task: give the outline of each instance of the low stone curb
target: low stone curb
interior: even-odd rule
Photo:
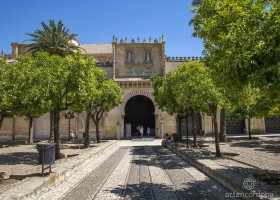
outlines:
[[[55,185],[71,175],[79,168],[81,168],[85,165],[91,160],[112,148],[118,145],[116,140],[112,140],[107,142],[109,143],[96,147],[91,150],[72,159],[69,159],[70,162],[67,161],[60,164],[56,164],[56,166],[52,168],[53,173],[48,176],[44,177],[29,177],[19,182],[10,188],[0,193],[0,199],[10,200],[19,199],[17,200],[29,199],[33,197],[41,190],[47,188],[51,187]]]
[[[243,197],[241,198],[253,200],[254,199],[258,200],[261,199],[280,199],[279,191],[274,189],[266,184],[262,183],[260,183],[262,182],[257,180],[257,184],[253,191],[249,191],[251,190],[246,190],[243,186],[244,178],[250,178],[248,177],[236,176],[236,173],[235,173],[230,170],[226,172],[225,172],[223,167],[217,164],[209,159],[205,159],[195,152],[191,150],[184,149],[184,151],[180,149],[180,147],[174,145],[174,143],[166,142],[167,141],[162,141],[162,146],[166,147],[167,148],[179,156],[183,159],[196,167],[223,185],[231,190],[235,193],[237,193],[250,194],[251,192],[256,193],[260,192],[263,193],[268,193],[261,187],[265,187],[272,190],[268,190],[273,193],[273,197],[271,198],[267,198],[257,197],[256,195],[253,197]]]

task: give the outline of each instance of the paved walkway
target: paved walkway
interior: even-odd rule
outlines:
[[[83,170],[79,170],[72,176],[49,190],[41,191],[38,195],[33,197],[33,199],[61,199],[65,200],[84,199],[157,199],[163,200],[176,199],[224,199],[226,194],[230,192],[222,186],[168,150],[161,147],[160,144],[161,140],[152,141],[118,141],[119,146],[111,149],[86,165]]]
[[[166,149],[160,147],[161,139],[155,140],[122,140],[101,151],[102,145],[106,146],[106,142],[97,145],[93,144],[96,148],[84,149],[79,148],[83,144],[66,144],[61,151],[69,157],[56,162],[53,175],[44,178],[38,175],[41,169],[37,164],[38,156],[35,145],[18,145],[0,148],[0,171],[6,171],[6,174],[29,175],[33,177],[23,182],[1,194],[5,184],[0,183],[0,198],[9,199],[21,197],[28,194],[28,198],[39,199],[152,199],[225,199],[225,196],[232,193],[211,178]],[[197,162],[199,167],[211,176],[220,179],[219,181],[234,191],[249,192],[243,188],[244,180],[257,174],[265,178],[278,177],[280,169],[280,138],[278,135],[260,136],[251,141],[237,136],[231,137],[227,143],[221,143],[221,151],[229,154],[218,160],[212,155],[215,151],[214,140],[210,137],[199,138],[199,144],[205,146],[201,149],[187,149],[181,145],[172,147],[191,158],[192,163]],[[278,182],[265,182],[256,180],[254,191],[261,191],[273,193],[277,198],[280,193],[279,185],[280,175]],[[15,182],[5,182],[7,187]],[[228,156],[233,153],[238,156]],[[57,185],[50,189],[53,184]],[[95,152],[95,156],[90,156]]]
[[[279,157],[280,149],[280,140],[279,136],[271,135],[273,136],[254,136],[254,140],[249,140],[240,136],[230,137],[228,143],[221,143],[221,152],[224,154],[222,158],[215,158],[215,145],[214,140],[210,137],[199,138],[198,143],[203,148],[193,149],[194,148],[187,149],[185,143],[167,143],[167,146],[179,155],[208,174],[221,182],[236,193],[242,193],[248,195],[254,195],[254,198],[260,192],[263,197],[267,195],[275,197],[267,199],[280,199],[280,155]],[[251,180],[252,188],[246,188],[246,181]]]
[[[230,156],[230,158],[238,162],[245,164],[254,168],[267,171],[280,173],[280,135],[269,135],[267,136],[253,136],[254,139],[252,140],[238,136],[233,137],[229,137],[228,142],[224,143],[221,143],[220,148],[221,146],[221,152],[228,153],[235,153],[239,155],[235,156]],[[204,145],[203,149],[205,149],[214,153],[215,149],[214,139],[208,137],[206,138],[202,138],[199,143]]]
[[[38,153],[36,148],[36,144],[25,144],[22,142],[18,142],[16,143],[2,144],[0,150],[0,172],[5,172],[4,176],[5,180],[0,183],[0,192],[8,188],[12,185],[18,182],[27,177],[41,177],[41,165],[38,164]],[[107,142],[103,142],[98,144],[91,144],[91,148],[87,149],[83,149],[83,144],[80,142],[75,143],[67,142],[62,144],[61,151],[66,157],[60,160],[57,160],[53,166],[54,169],[60,165],[60,164],[69,162],[77,156],[92,151],[93,148],[100,147]]]

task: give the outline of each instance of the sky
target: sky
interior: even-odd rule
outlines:
[[[77,40],[82,44],[94,44],[111,43],[114,34],[118,39],[128,37],[129,41],[133,38],[136,40],[138,36],[143,40],[144,38],[148,39],[149,37],[158,38],[163,34],[166,40],[165,51],[166,56],[200,56],[203,49],[203,45],[200,39],[192,37],[194,31],[192,26],[187,25],[194,14],[190,12],[191,4],[191,0],[78,0],[2,0],[0,6],[0,50],[4,49],[6,54],[11,54],[11,48],[10,43],[15,42],[21,43],[31,38],[25,33],[32,33],[37,29],[42,29],[41,22],[48,23],[50,19],[54,19],[57,23],[60,19],[69,30],[69,33],[78,33]]]

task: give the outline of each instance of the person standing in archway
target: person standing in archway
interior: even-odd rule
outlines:
[[[140,131],[141,127],[139,124],[136,129],[137,129],[137,136],[141,135],[140,134]]]
[[[141,125],[140,130],[141,138],[143,136],[144,130],[143,125]]]
[[[150,127],[148,125],[147,129],[146,133],[147,131],[147,136],[150,136]]]

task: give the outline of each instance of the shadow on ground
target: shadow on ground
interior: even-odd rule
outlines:
[[[254,140],[251,141],[247,140],[243,140],[245,141],[239,140],[238,142],[230,143],[229,142],[230,147],[253,148],[257,151],[264,151],[268,153],[272,153],[279,154],[280,152],[280,145],[279,140],[275,140],[271,139],[272,140],[265,140],[267,141],[261,140],[258,141]]]
[[[16,152],[12,153],[8,153],[0,155],[0,165],[14,165],[19,164],[34,165],[38,165],[38,153],[32,152]]]
[[[173,199],[195,199],[193,200],[201,199],[205,199],[209,200],[214,199],[218,199],[208,193],[212,190],[216,188],[213,187],[205,188],[202,187],[202,184],[206,184],[208,183],[196,182],[189,182],[185,184],[183,188],[179,189],[174,189],[174,187],[172,186],[168,186],[163,184],[147,183],[143,182],[139,184],[130,184],[125,188],[121,187],[121,186],[108,191],[125,199],[137,199],[147,200],[160,199],[164,200]],[[221,195],[225,196],[226,194]]]

